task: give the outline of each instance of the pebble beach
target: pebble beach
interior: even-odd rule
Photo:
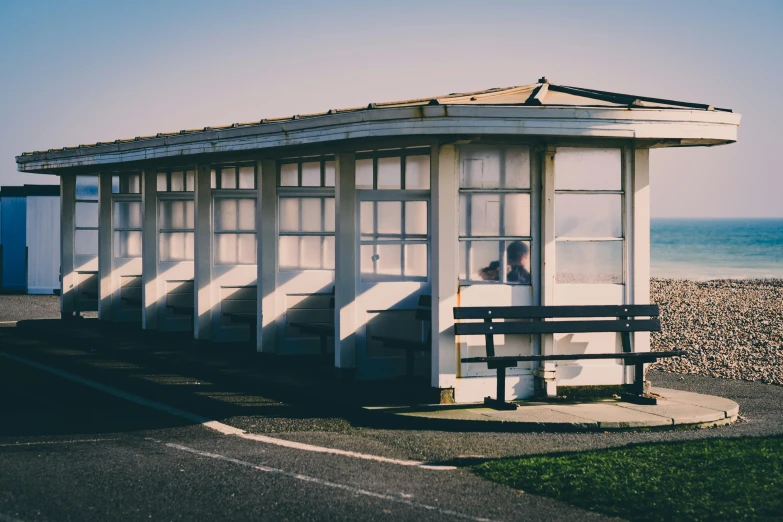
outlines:
[[[730,279],[706,281],[697,281],[674,279],[651,279],[651,302],[660,305],[662,331],[653,333],[651,341],[653,351],[684,349],[689,351],[689,356],[663,359],[651,368],[673,373],[706,375],[721,378],[738,379],[783,385],[783,279]]]

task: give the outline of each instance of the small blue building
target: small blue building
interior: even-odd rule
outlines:
[[[7,186],[0,188],[0,291],[46,294],[52,294],[59,286],[59,240],[60,216],[59,185],[25,185],[23,186]]]

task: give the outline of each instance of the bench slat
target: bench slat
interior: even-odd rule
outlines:
[[[654,304],[644,305],[602,305],[580,306],[523,306],[501,307],[454,307],[453,312],[455,319],[525,319],[548,318],[623,317],[635,317],[639,316],[654,317],[659,315],[659,306]]]
[[[458,323],[454,325],[456,335],[520,334],[576,333],[615,332],[660,331],[661,327],[659,319],[631,319],[629,320],[570,321],[528,322],[467,323]]]
[[[485,362],[492,363],[542,361],[561,360],[611,359],[621,359],[625,360],[642,359],[652,359],[687,355],[687,351],[677,351],[645,352],[623,353],[569,354],[537,355],[514,356],[479,357],[461,358],[462,363],[478,363]]]

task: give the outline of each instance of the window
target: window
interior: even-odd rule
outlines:
[[[480,282],[529,285],[531,281],[530,266],[530,250],[532,241],[531,222],[531,196],[530,151],[525,147],[462,146],[460,151],[459,226],[459,279],[465,282]]]
[[[360,272],[362,281],[427,281],[429,274],[429,215],[430,161],[428,149],[408,149],[400,151],[388,151],[357,155],[356,174],[356,184],[359,195]]]
[[[218,190],[256,190],[256,185],[255,164],[242,164],[240,165],[225,165],[216,167],[211,170],[211,188]]]
[[[157,192],[193,192],[195,189],[195,170],[192,169],[174,168],[167,170],[160,170],[157,174]]]
[[[98,175],[78,175],[75,184],[74,255],[79,258],[76,262],[77,266],[97,258],[98,252],[98,227],[99,223],[98,196]]]
[[[190,261],[194,260],[194,200],[169,200],[165,199],[159,202],[159,214],[158,218],[159,228],[159,257],[161,262],[167,262]]]
[[[324,158],[301,158],[282,161],[279,166],[278,187],[278,222],[279,228],[278,265],[280,271],[303,270],[334,270],[335,256],[335,201],[334,196],[335,174],[335,163],[331,157]]]
[[[622,158],[620,149],[557,148],[555,155],[555,224],[556,246],[556,283],[588,284],[592,283],[623,284],[623,219]]]
[[[247,198],[222,197],[214,199],[214,264],[256,264],[256,252],[257,248],[255,224],[256,218],[256,198]]]
[[[134,258],[141,257],[142,249],[142,219],[141,202],[137,201],[116,201],[114,204],[114,230],[113,235],[114,247],[113,252],[115,258]]]
[[[140,173],[129,173],[125,174],[116,174],[112,175],[112,194],[140,194],[141,190],[141,177]]]

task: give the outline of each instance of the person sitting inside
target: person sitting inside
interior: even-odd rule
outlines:
[[[506,281],[510,283],[530,284],[530,274],[525,266],[529,255],[529,249],[526,243],[519,241],[513,241],[508,245],[507,252],[507,266]],[[479,276],[485,280],[499,281],[500,261],[493,261],[486,267],[479,270]]]

